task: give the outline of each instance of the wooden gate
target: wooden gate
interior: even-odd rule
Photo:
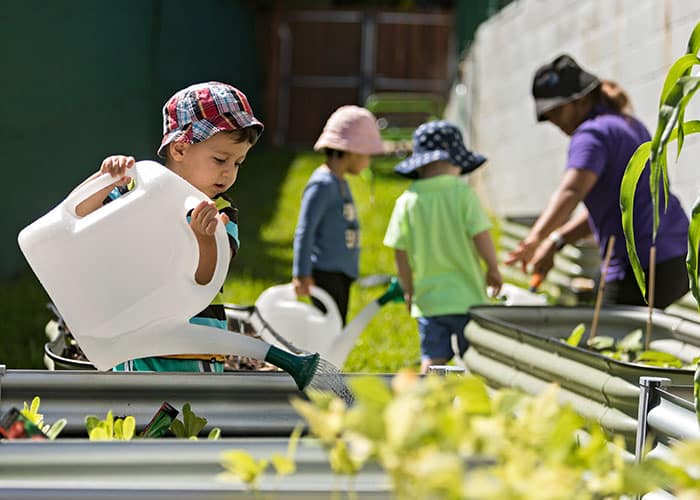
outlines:
[[[268,19],[266,33],[266,118],[268,131],[275,145],[289,145],[310,146],[318,136],[328,115],[339,106],[345,104],[363,104],[368,95],[382,91],[430,92],[446,97],[456,69],[452,14],[445,11],[419,11],[405,12],[346,10],[299,10],[273,13]]]

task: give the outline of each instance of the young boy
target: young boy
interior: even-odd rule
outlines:
[[[410,314],[417,319],[421,345],[421,373],[426,373],[430,365],[447,363],[455,354],[463,355],[469,345],[463,331],[469,319],[468,310],[472,305],[486,302],[486,285],[491,286],[497,294],[502,284],[494,246],[488,231],[491,225],[471,187],[458,177],[472,171],[486,161],[484,157],[466,150],[458,127],[444,121],[433,121],[420,125],[413,134],[413,154],[394,168],[396,173],[415,180],[397,200],[384,239],[384,244],[394,249],[399,278]],[[451,342],[452,334],[456,334],[459,353],[454,352]],[[487,268],[484,280],[478,256],[485,261]]]
[[[237,219],[237,210],[224,193],[235,183],[240,166],[263,130],[263,124],[255,118],[245,95],[239,90],[227,84],[216,82],[208,82],[190,86],[174,94],[163,107],[163,124],[164,136],[157,153],[165,162],[165,166],[208,196],[212,201],[202,201],[190,214],[190,226],[199,245],[199,261],[194,278],[199,285],[209,283],[213,276],[216,264],[216,245],[214,237],[217,224],[225,224],[233,257],[237,252],[239,245]],[[131,360],[115,367],[114,371],[148,371],[223,372],[223,355],[182,354],[178,355]],[[105,158],[97,175],[109,173],[116,179],[113,184],[79,204],[76,209],[77,215],[83,216],[126,193],[134,186],[126,171],[136,162],[133,157],[120,155]],[[227,325],[221,290],[210,306],[191,319],[191,323],[227,329]]]

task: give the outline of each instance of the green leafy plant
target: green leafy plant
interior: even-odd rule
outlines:
[[[183,438],[193,440],[197,440],[200,433],[207,423],[207,419],[196,415],[191,409],[190,403],[185,403],[182,410],[183,420],[175,419],[171,424],[170,429],[177,438]],[[208,439],[216,440],[220,438],[221,432],[219,428],[212,428],[208,435]]]
[[[613,447],[600,426],[587,421],[568,406],[558,404],[558,387],[553,385],[535,398],[510,389],[502,389],[490,393],[482,380],[474,376],[420,377],[413,373],[403,372],[394,377],[390,388],[378,378],[358,378],[351,381],[356,404],[349,408],[334,395],[310,393],[310,401],[296,399],[292,403],[308,424],[311,433],[324,445],[335,472],[354,475],[370,462],[378,462],[388,474],[395,498],[494,499],[603,499],[643,493],[657,487],[659,475],[654,462],[636,465],[623,459],[622,437],[613,437]]]
[[[23,407],[20,413],[40,429],[50,440],[54,440],[58,436],[65,426],[67,421],[64,417],[51,424],[45,424],[43,420],[43,415],[39,413],[40,401],[39,397],[35,396],[29,406],[25,401]]]
[[[245,450],[234,450],[226,451],[221,454],[221,465],[226,471],[219,476],[223,479],[241,481],[247,484],[250,489],[256,490],[261,477],[270,463],[275,469],[277,477],[287,476],[296,472],[296,465],[295,458],[297,446],[302,432],[302,426],[298,424],[293,431],[290,437],[286,454],[274,453],[270,459],[263,458],[257,459]]]
[[[135,420],[133,416],[127,416],[123,418],[114,418],[111,410],[109,410],[104,420],[100,420],[97,416],[92,415],[86,416],[85,423],[88,434],[91,441],[108,440],[130,440],[134,437],[135,429]]]
[[[612,337],[599,335],[582,345],[583,336],[585,332],[585,325],[581,323],[575,327],[567,338],[562,340],[569,345],[576,347],[584,347],[600,354],[619,361],[637,363],[649,366],[672,368],[693,368],[697,367],[697,362],[690,364],[684,364],[682,360],[671,354],[660,351],[645,349],[642,341],[643,333],[641,329],[635,329],[618,341]]]
[[[698,53],[700,49],[700,22],[695,27],[688,42],[686,54],[673,63],[668,72],[661,92],[656,130],[651,141],[641,144],[628,163],[621,185],[620,203],[622,210],[622,223],[628,252],[635,277],[642,294],[646,296],[646,283],[643,269],[638,256],[634,236],[634,223],[633,218],[634,200],[637,184],[648,162],[650,166],[650,186],[653,210],[652,242],[655,242],[659,223],[661,185],[665,195],[664,199],[667,204],[669,189],[667,162],[667,147],[672,141],[677,141],[676,159],[680,156],[685,136],[700,132],[700,120],[685,121],[685,111],[688,104],[700,86],[700,77],[690,75],[693,67],[700,64]],[[700,242],[700,198],[693,207],[691,217],[687,263],[692,292],[700,304],[700,290],[698,286],[698,246]]]

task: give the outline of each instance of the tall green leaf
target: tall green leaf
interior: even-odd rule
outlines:
[[[697,54],[700,49],[700,22],[698,22],[695,27],[690,37],[688,44],[687,53],[690,54]]]
[[[700,245],[700,197],[694,204],[691,212],[691,216],[688,234],[688,250],[686,262],[691,290],[698,304],[700,304],[700,290],[698,284],[698,245]]]
[[[650,154],[651,142],[647,142],[640,145],[629,161],[621,183],[620,203],[622,214],[622,225],[627,249],[636,280],[643,296],[646,296],[646,284],[643,270],[638,255],[634,238],[634,223],[633,219],[634,199],[637,184],[649,158]],[[692,242],[689,231],[689,249],[687,266],[690,274],[691,268],[695,270],[695,285],[692,292],[699,295],[697,279],[698,263],[697,253],[698,241]],[[700,121],[694,120],[683,123],[686,136],[700,132]],[[673,130],[666,141],[671,142],[677,139],[678,130]],[[700,225],[700,217],[695,212],[695,207],[691,219],[699,219],[694,223]],[[691,258],[690,246],[695,248],[695,259]],[[691,288],[693,285],[693,279],[691,273]]]
[[[625,237],[626,245],[631,265],[638,285],[643,296],[646,296],[646,284],[643,270],[638,256],[634,234],[634,223],[633,219],[634,205],[634,198],[638,182],[649,159],[651,147],[651,142],[648,141],[640,145],[629,161],[621,182],[620,197],[620,203],[622,215],[622,226]]]
[[[661,93],[659,106],[663,105],[672,87],[681,77],[689,75],[693,65],[700,64],[700,59],[693,53],[689,53],[675,61],[673,65],[669,69]],[[698,25],[700,28],[700,23]]]
[[[678,137],[679,131],[677,127],[679,116],[700,86],[700,77],[683,76],[673,84],[660,107],[656,131],[649,147],[649,157],[646,152],[647,147],[646,143],[641,145],[630,160],[621,184],[621,197],[622,221],[628,252],[637,283],[644,296],[646,296],[646,288],[644,276],[634,242],[633,220],[634,195],[638,181],[645,166],[647,158],[650,157],[650,176],[649,180],[653,211],[652,241],[655,241],[659,223],[659,183],[662,176],[664,180],[664,188],[666,204],[668,199],[666,152],[667,144]],[[691,134],[691,127],[684,124],[681,128]]]
[[[655,241],[659,223],[659,182],[663,176],[664,182],[665,202],[668,202],[668,179],[666,159],[666,148],[671,136],[674,132],[678,135],[678,127],[679,117],[683,115],[687,104],[700,86],[700,77],[683,76],[673,84],[660,108],[656,131],[652,140],[651,153],[650,189],[652,198],[653,216],[652,237]]]

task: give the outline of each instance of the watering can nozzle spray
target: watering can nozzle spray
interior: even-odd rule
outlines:
[[[309,384],[316,373],[320,358],[320,354],[316,353],[302,356],[292,354],[274,346],[270,346],[264,360],[281,368],[292,376],[300,390],[304,390]]]

